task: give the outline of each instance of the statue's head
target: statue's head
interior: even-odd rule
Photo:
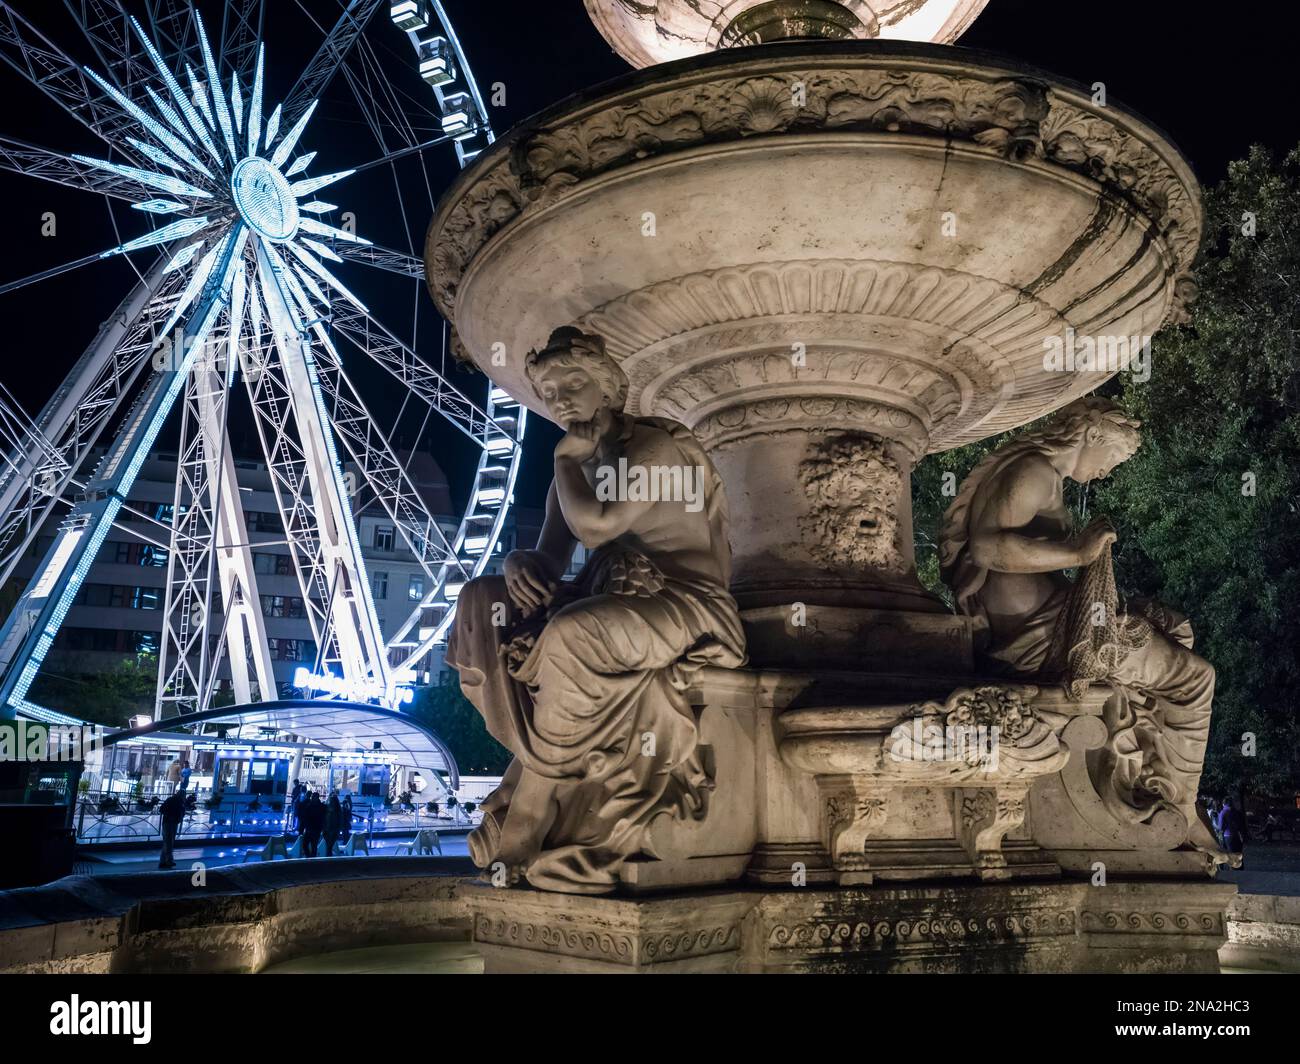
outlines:
[[[1109,399],[1091,396],[1077,400],[1061,410],[1051,421],[1052,434],[1066,438],[1076,449],[1075,465],[1070,475],[1076,481],[1085,482],[1106,477],[1119,465],[1135,454],[1141,443],[1140,422],[1126,416],[1118,405]]]
[[[621,368],[606,352],[603,338],[595,334],[587,334],[574,327],[566,326],[555,330],[544,349],[528,353],[525,368],[536,395],[544,403],[551,418],[566,428],[571,424],[591,421],[605,408],[616,414],[624,409],[628,392],[628,380]]]

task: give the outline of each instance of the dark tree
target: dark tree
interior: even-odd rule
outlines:
[[[462,694],[458,683],[454,679],[449,683],[429,687],[419,690],[409,712],[430,726],[450,749],[462,774],[483,775],[502,775],[511,761],[511,754],[489,735],[478,712]]]

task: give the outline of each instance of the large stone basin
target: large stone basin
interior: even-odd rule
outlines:
[[[1202,224],[1198,187],[1188,166],[1162,134],[1121,106],[1095,104],[1088,91],[1003,59],[949,47],[892,42],[808,41],[723,51],[641,71],[564,102],[515,129],[468,170],[446,195],[428,232],[429,285],[466,355],[515,397],[541,413],[524,374],[524,354],[565,323],[602,333],[631,380],[630,412],[680,419],[702,438],[728,485],[736,559],[734,585],[760,659],[779,662],[780,630],[754,640],[797,604],[839,610],[943,612],[915,582],[908,475],[919,457],[1025,424],[1096,388],[1115,367],[1061,369],[1044,363],[1050,337],[1145,337],[1183,313]],[[853,646],[852,626],[831,625],[842,643]]]

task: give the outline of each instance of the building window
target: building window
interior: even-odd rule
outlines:
[[[100,652],[124,654],[157,654],[159,644],[159,633],[112,629],[93,629],[69,627],[61,630],[58,639],[58,646],[65,650]]]
[[[161,608],[162,602],[162,589],[137,587],[131,589],[131,608],[143,610],[156,610]]]
[[[288,638],[272,638],[267,640],[272,660],[298,662],[309,662],[314,661],[316,652],[315,644],[310,640],[304,640]]]
[[[372,597],[377,600],[382,600],[387,598],[388,576],[387,572],[374,571],[371,575],[371,583]]]
[[[258,512],[247,512],[245,515],[247,526],[250,532],[273,533],[283,533],[284,529],[278,513]]]
[[[275,595],[260,595],[263,615],[267,617],[282,618],[301,618],[305,615],[303,600],[298,597]]]
[[[422,575],[414,575],[409,578],[408,589],[408,599],[415,601],[420,601],[424,596],[424,579]]]
[[[144,587],[119,585],[86,584],[80,594],[80,604],[93,607],[126,608],[145,610],[162,609],[164,589]]]
[[[373,544],[374,549],[381,552],[389,552],[393,551],[394,545],[394,529],[390,526],[377,526],[374,531]]]
[[[285,576],[293,574],[292,559],[286,554],[254,553],[253,557],[255,572],[260,575],[270,575]]]

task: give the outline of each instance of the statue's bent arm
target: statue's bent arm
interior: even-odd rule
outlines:
[[[1025,458],[1002,470],[996,483],[989,485],[990,494],[972,531],[971,555],[976,564],[991,571],[1016,574],[1054,572],[1078,566],[1086,561],[1073,537],[1056,540],[1037,539],[1013,530],[1027,527],[1053,500],[1059,476],[1048,461],[1038,458]]]
[[[543,524],[537,543],[536,552],[553,565],[557,576],[567,568],[572,557],[576,540],[563,515],[557,493],[556,483],[553,481],[548,491]]]
[[[555,461],[555,486],[560,507],[569,529],[586,548],[594,549],[614,540],[630,530],[643,515],[654,508],[656,502],[618,498],[603,502],[587,479],[581,463],[571,457],[557,457]],[[681,455],[666,439],[643,443],[634,437],[629,443],[629,450],[625,457],[629,466],[651,467],[682,462]],[[612,466],[605,471],[613,472]]]

